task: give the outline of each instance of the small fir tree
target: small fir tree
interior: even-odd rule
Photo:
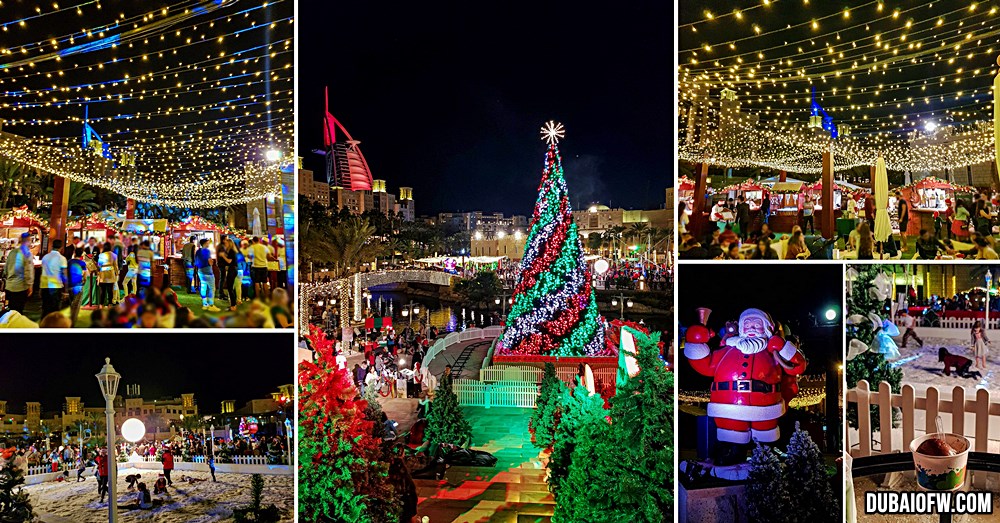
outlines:
[[[425,430],[425,439],[429,441],[432,449],[442,443],[446,443],[465,447],[470,444],[472,435],[471,427],[458,403],[458,399],[452,389],[452,380],[450,376],[443,376],[439,384],[427,415],[427,426]]]
[[[24,457],[15,457],[12,449],[1,451],[0,460],[0,521],[12,523],[22,523],[35,521],[35,516],[27,493],[23,491],[24,476],[26,471],[26,463]]]
[[[757,442],[749,461],[750,469],[745,490],[748,521],[755,521],[777,523],[785,523],[789,521],[788,512],[790,501],[784,474],[784,467],[781,461],[772,449]]]
[[[609,457],[614,451],[615,443],[610,436],[612,428],[604,418],[590,417],[576,432],[576,443],[572,451],[566,478],[560,481],[560,486],[555,495],[556,505],[552,519],[553,523],[570,523],[598,521],[613,523],[635,521],[633,507],[616,498],[617,491],[616,486],[622,480],[620,464],[613,462]],[[629,513],[625,519],[619,519],[620,513]],[[585,390],[583,386],[577,390]]]
[[[558,378],[555,367],[551,362],[546,362],[544,370],[544,374],[540,388],[540,394],[536,402],[536,406],[529,423],[529,430],[532,435],[532,439],[535,446],[544,450],[551,450],[553,443],[553,439],[559,417],[560,403],[560,398],[567,389],[566,385]]]
[[[548,484],[550,489],[556,496],[557,506],[560,502],[560,487],[568,475],[573,453],[576,447],[583,429],[591,424],[606,423],[607,412],[604,408],[604,400],[597,394],[591,395],[585,387],[578,383],[571,392],[567,389],[560,398],[560,419],[556,429],[552,451],[547,466],[549,473]]]
[[[795,521],[805,523],[836,522],[841,515],[840,504],[840,496],[834,496],[829,480],[821,451],[806,431],[800,429],[797,421],[795,431],[791,436],[786,452],[787,456],[784,469],[784,480],[789,491],[796,494],[790,497],[789,514],[794,515]]]
[[[851,266],[858,274],[847,297],[847,311],[850,316],[861,315],[867,319],[855,324],[847,325],[847,344],[856,339],[871,349],[847,361],[846,370],[846,383],[849,388],[854,388],[860,380],[867,380],[872,387],[877,388],[880,382],[885,381],[889,383],[893,392],[899,393],[901,386],[902,370],[892,366],[880,352],[874,347],[876,331],[873,325],[867,318],[868,314],[873,313],[882,319],[886,319],[886,302],[874,296],[870,289],[875,287],[873,281],[884,269],[878,265]],[[857,404],[847,403],[847,419],[850,426],[856,428],[858,424]],[[879,406],[872,405],[870,421],[873,432],[880,429]]]

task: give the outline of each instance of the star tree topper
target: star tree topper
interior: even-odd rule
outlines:
[[[559,139],[563,138],[565,134],[563,124],[550,120],[541,129],[542,140],[550,144],[558,143]]]

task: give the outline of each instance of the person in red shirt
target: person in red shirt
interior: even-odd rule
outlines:
[[[169,445],[165,447],[164,452],[162,457],[163,469],[165,477],[169,486],[172,486],[172,483],[170,475],[174,467],[174,460],[172,455],[170,446]]]
[[[978,379],[982,377],[980,371],[970,372],[970,368],[972,364],[972,360],[956,354],[952,354],[944,347],[939,348],[939,362],[945,363],[943,371],[946,376],[951,376],[951,369],[955,368],[955,375],[962,378],[974,378]]]
[[[102,448],[99,453],[95,458],[97,479],[98,481],[98,490],[100,497],[100,502],[103,503],[104,498],[108,491],[108,476],[109,472],[108,467],[108,458],[106,449]]]

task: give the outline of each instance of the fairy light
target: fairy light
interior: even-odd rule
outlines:
[[[272,152],[293,150],[292,4],[287,0],[250,5],[211,0],[187,0],[145,11],[103,12],[97,2],[79,1],[49,10],[46,6],[1,25],[15,27],[43,16],[63,21],[84,16],[89,27],[32,41],[33,31],[18,32],[0,48],[0,117],[0,157],[78,182],[104,188],[148,204],[194,208],[217,207],[259,199],[280,193],[280,171],[291,163]],[[84,122],[82,105],[88,106],[88,122],[104,139],[88,152],[80,149],[79,126]],[[272,60],[270,69],[264,70],[264,59]],[[53,27],[67,28],[67,24],[52,23]]]

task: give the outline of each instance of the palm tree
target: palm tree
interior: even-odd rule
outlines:
[[[621,243],[624,237],[626,227],[622,225],[618,225],[607,228],[606,233],[609,236],[610,244],[620,256],[621,252]]]
[[[366,219],[353,216],[333,228],[332,235],[329,239],[334,253],[335,275],[340,275],[341,271],[345,271],[369,260],[374,259],[381,249],[371,241],[376,230]]]
[[[598,254],[602,248],[606,244],[604,237],[601,233],[597,232],[591,232],[587,238],[586,244],[588,249],[590,249],[593,253],[595,250]]]
[[[33,169],[22,163],[7,159],[0,159],[0,208],[6,209],[14,206],[14,196],[24,196],[37,192],[39,181]]]
[[[637,222],[632,224],[629,229],[628,232],[629,237],[639,243],[646,239],[650,229],[648,223],[641,222]]]

